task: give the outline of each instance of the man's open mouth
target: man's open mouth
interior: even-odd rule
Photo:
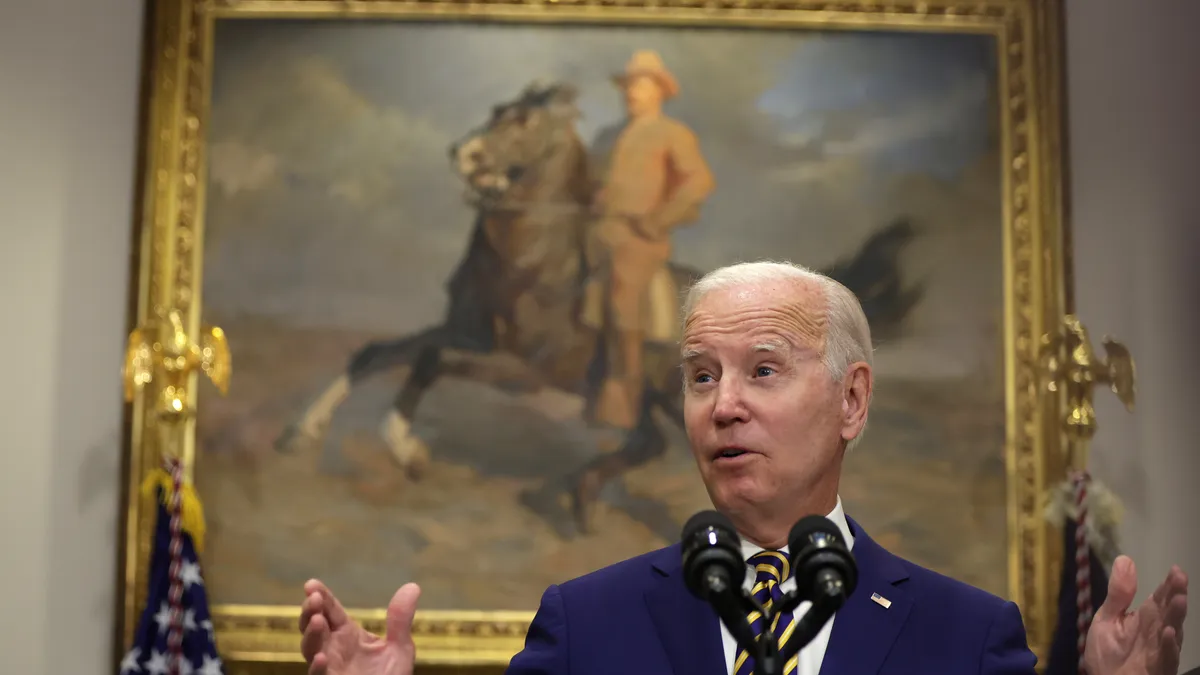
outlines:
[[[715,458],[717,459],[738,457],[748,453],[748,451],[741,448],[731,447],[729,448],[721,448],[716,454]]]

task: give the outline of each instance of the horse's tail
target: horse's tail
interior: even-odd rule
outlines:
[[[853,256],[841,260],[821,272],[841,283],[856,295],[870,324],[874,339],[882,339],[899,334],[912,310],[924,295],[924,282],[909,283],[904,274],[901,259],[902,250],[919,234],[917,229],[907,218],[900,218],[872,234]]]

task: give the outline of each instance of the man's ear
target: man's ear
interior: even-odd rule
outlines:
[[[866,423],[870,401],[873,391],[873,376],[870,366],[864,362],[856,362],[847,369],[843,387],[843,406],[842,437],[848,441],[853,439],[860,435]]]

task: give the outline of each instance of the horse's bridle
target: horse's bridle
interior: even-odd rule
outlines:
[[[506,167],[505,173],[509,183],[501,196],[490,195],[476,187],[471,179],[478,173],[468,176],[467,185],[469,202],[477,206],[481,212],[488,214],[509,215],[525,212],[535,205],[531,202],[521,202],[505,199],[514,189],[531,183],[542,176],[542,168],[564,144],[569,135],[564,129],[566,123],[557,123],[539,150],[529,161],[522,164]],[[564,214],[573,215],[578,214],[583,208],[578,204],[572,202],[557,205]],[[554,203],[538,202],[536,205],[540,211],[548,207],[554,208]],[[515,169],[520,169],[520,175],[514,180],[507,176]]]

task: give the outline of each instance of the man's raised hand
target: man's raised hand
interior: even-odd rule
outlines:
[[[311,580],[304,585],[306,596],[301,608],[299,627],[301,634],[301,651],[309,667],[309,675],[412,675],[415,653],[411,630],[420,590],[416,584],[406,584],[395,593],[388,606],[385,637],[376,636],[351,619],[333,593],[321,581]]]
[[[1087,637],[1084,658],[1085,670],[1091,675],[1175,675],[1178,671],[1183,635],[1183,624],[1187,611],[1187,577],[1177,566],[1172,568],[1164,581],[1146,601],[1134,611],[1130,610],[1137,588],[1136,571],[1132,559],[1120,555],[1113,564],[1106,601],[1097,610]]]

